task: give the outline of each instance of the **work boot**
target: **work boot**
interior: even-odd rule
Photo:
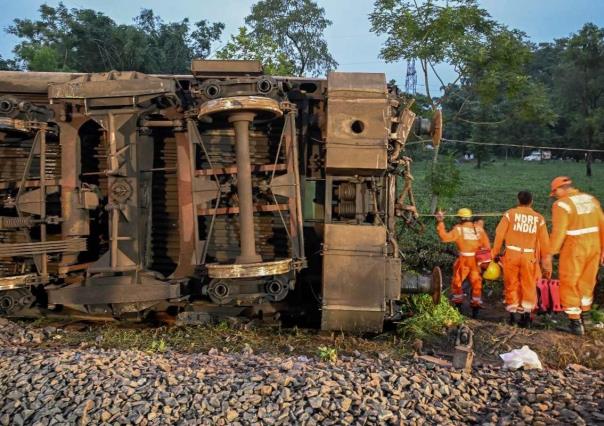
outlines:
[[[510,313],[509,324],[509,325],[514,326],[518,325],[518,324],[520,320],[520,314],[516,313]]]
[[[473,319],[476,319],[478,316],[479,312],[481,308],[481,306],[472,306],[471,308],[472,310],[471,315]]]
[[[583,325],[580,319],[572,319],[568,322],[570,322],[568,331],[573,334],[581,336],[585,334],[584,326]]]
[[[590,311],[585,311],[581,313],[581,324],[583,325],[584,329],[588,329],[593,325],[590,313],[588,312]]]
[[[522,328],[530,328],[532,322],[531,319],[530,313],[522,313],[518,322],[518,326]]]

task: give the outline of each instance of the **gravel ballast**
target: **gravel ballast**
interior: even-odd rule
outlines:
[[[4,397],[0,409],[0,425],[103,424],[436,424],[604,424],[604,373],[574,365],[564,370],[507,371],[497,367],[483,366],[470,373],[463,373],[413,358],[397,360],[384,356],[341,356],[335,364],[301,356],[280,356],[248,353],[222,353],[214,349],[205,354],[160,353],[120,350],[54,348],[50,349],[7,344],[6,338],[0,353],[0,391]]]

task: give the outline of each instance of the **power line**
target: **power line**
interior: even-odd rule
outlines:
[[[457,143],[477,145],[494,146],[503,146],[521,148],[541,149],[550,150],[576,151],[581,152],[597,152],[599,153],[604,152],[604,150],[598,149],[576,148],[560,147],[544,146],[526,145],[503,143],[481,142],[466,140],[461,140],[447,139],[443,138],[442,141],[445,142]]]

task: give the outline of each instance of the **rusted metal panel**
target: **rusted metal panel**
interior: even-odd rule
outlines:
[[[47,95],[49,85],[66,83],[85,74],[78,73],[41,72],[3,71],[0,71],[0,92],[5,93],[39,93]]]
[[[322,329],[356,331],[372,331],[381,330],[385,306],[386,259],[384,255],[386,236],[386,228],[377,226],[358,226],[342,224],[325,224],[323,270],[323,280]]]
[[[135,303],[142,302],[158,301],[176,298],[180,296],[179,286],[156,281],[152,283],[135,284],[128,282],[120,277],[111,277],[115,279],[106,279],[100,278],[84,286],[73,285],[62,288],[49,293],[49,303],[53,304],[70,305],[86,305]]]
[[[62,233],[63,237],[78,236],[88,235],[89,231],[88,214],[87,212],[77,207],[77,201],[79,197],[79,177],[81,173],[81,153],[78,132],[80,128],[90,118],[80,116],[75,118],[68,122],[60,122],[61,146],[62,161],[61,166],[61,187]]]
[[[387,168],[387,151],[390,122],[388,109],[389,105],[384,74],[344,73],[335,73],[328,74],[327,128],[326,133],[327,150],[326,159],[326,169],[333,174],[351,174],[364,175],[378,174]]]
[[[328,75],[328,96],[335,96],[341,98],[348,98],[353,99],[366,98],[385,99],[388,94],[385,76],[385,73],[369,73],[347,72],[330,72]]]
[[[193,190],[193,174],[195,161],[193,157],[194,148],[189,139],[188,133],[178,132],[175,135],[176,139],[177,153],[178,198],[179,237],[179,256],[176,269],[172,275],[175,278],[184,278],[192,275],[199,258],[199,249],[197,241],[197,232],[198,233]]]
[[[399,300],[401,296],[401,282],[402,278],[401,271],[401,259],[397,257],[398,258],[387,258],[386,265],[386,281],[385,296],[387,300]]]
[[[260,75],[264,72],[260,61],[250,60],[208,60],[196,59],[192,61],[191,68],[192,74],[197,77],[227,76],[250,75]]]
[[[177,84],[172,80],[150,77],[143,74],[130,72],[111,72],[109,73],[83,75],[66,83],[50,85],[48,91],[50,99],[79,99],[91,101],[100,98],[113,98],[121,105],[137,104],[137,97],[151,97],[167,93],[174,93]],[[98,106],[107,106],[112,104],[106,101]],[[120,98],[124,98],[123,102],[119,102]]]

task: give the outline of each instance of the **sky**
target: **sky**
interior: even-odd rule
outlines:
[[[373,9],[373,0],[316,0],[325,10],[328,17],[334,24],[327,30],[325,36],[332,54],[339,63],[338,71],[385,72],[388,79],[396,79],[400,86],[405,84],[406,62],[386,63],[377,57],[384,39],[371,33],[368,15]],[[604,0],[479,0],[480,4],[498,21],[510,27],[522,30],[536,43],[567,36],[576,31],[586,22],[592,22],[604,28]],[[103,12],[119,23],[130,23],[142,8],[151,8],[166,21],[181,20],[187,16],[194,22],[201,19],[223,22],[226,27],[221,40],[214,48],[220,48],[243,22],[255,0],[62,0],[67,7],[90,8]],[[0,0],[0,27],[3,31],[16,18],[27,18],[34,19],[38,16],[37,9],[44,0]],[[2,32],[0,36],[0,56],[12,57],[11,50],[17,39]],[[452,71],[444,67],[440,69],[446,82],[454,78]],[[48,5],[57,5],[59,0],[45,0]],[[436,92],[439,85],[435,82],[431,84],[431,91]],[[418,91],[424,92],[422,82],[418,81]]]

